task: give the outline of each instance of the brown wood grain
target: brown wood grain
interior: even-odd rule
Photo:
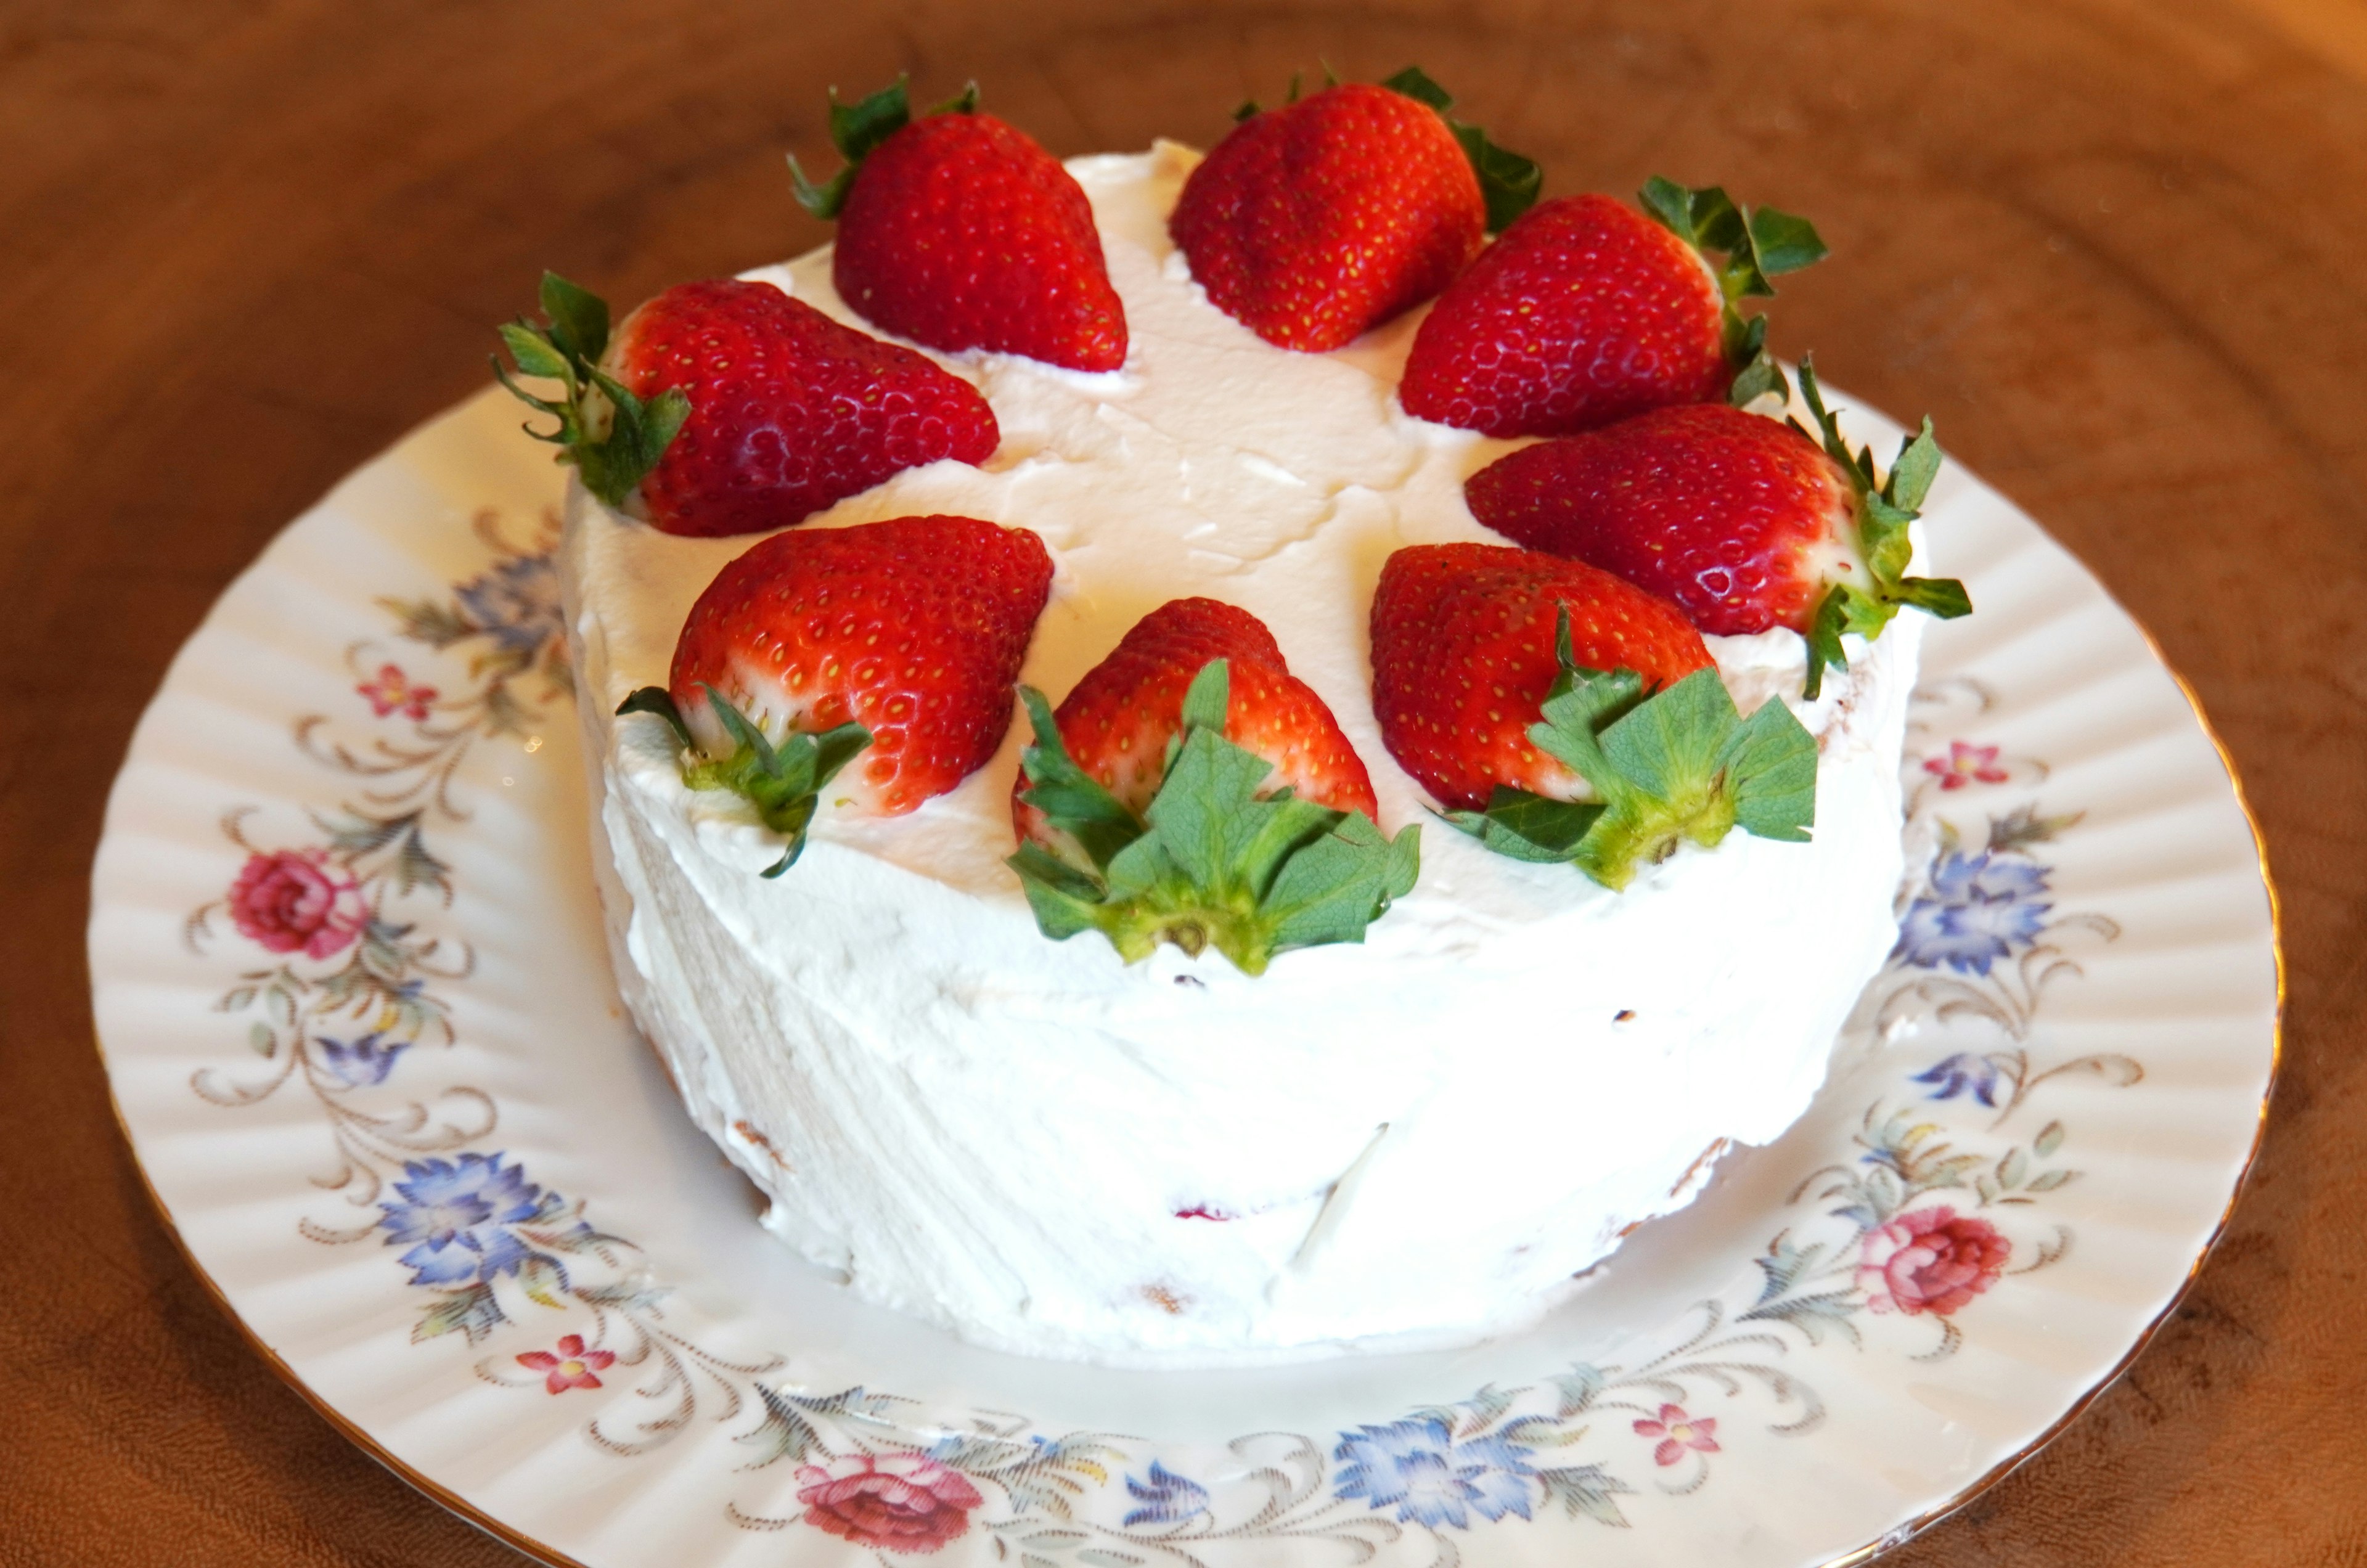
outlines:
[[[2367,1093],[2361,973],[2367,874],[2367,445],[2359,387],[2367,342],[2367,17],[2353,0],[1966,0],[1731,5],[1670,0],[1095,6],[1078,0],[660,8],[600,1],[10,0],[0,32],[0,885],[8,931],[0,1006],[0,1563],[488,1564],[521,1560],[373,1466],[277,1382],[209,1302],[151,1212],[115,1127],[92,1046],[80,931],[105,785],[166,661],[221,588],[286,520],[402,431],[481,384],[491,322],[519,310],[546,264],[624,298],[805,249],[823,234],[789,204],[780,153],[822,154],[821,91],[912,72],[925,93],[979,76],[991,105],[1063,153],[1220,135],[1230,106],[1321,57],[1366,78],[1418,59],[1508,142],[1545,160],[1551,190],[1629,190],[1656,170],[1814,215],[1838,256],[1786,286],[1776,343],[1901,415],[1930,410],[1951,450],[2041,517],[2151,627],[2225,735],[2263,822],[2284,906],[2291,992],[2285,1076],[2257,1178],[2195,1293],[2127,1375],[2036,1461],[1894,1557],[1898,1564],[2367,1564]]]

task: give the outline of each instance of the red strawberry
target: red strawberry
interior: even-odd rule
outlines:
[[[832,134],[849,164],[827,187],[816,187],[796,170],[799,199],[817,216],[840,220],[832,278],[848,305],[881,329],[949,353],[976,348],[1019,355],[1086,372],[1117,370],[1125,362],[1128,340],[1123,307],[1111,284],[1088,200],[1074,178],[1036,141],[1003,120],[976,112],[975,84],[959,98],[913,121],[902,80],[849,108],[832,103]]]
[[[1225,737],[1273,764],[1270,788],[1291,787],[1298,796],[1335,809],[1378,815],[1369,775],[1320,697],[1291,674],[1267,626],[1245,610],[1206,597],[1173,600],[1142,618],[1061,702],[1055,716],[1070,759],[1136,813],[1146,809],[1164,777],[1166,743],[1181,730],[1184,696],[1193,679],[1211,660],[1229,660],[1231,676]],[[1014,822],[1022,836],[1044,839],[1041,815],[1022,803],[1027,782],[1023,776],[1014,785]]]
[[[1013,860],[1045,934],[1059,940],[1091,928],[1104,931],[1129,963],[1169,941],[1195,954],[1213,944],[1246,973],[1259,974],[1275,953],[1294,947],[1360,939],[1366,925],[1412,886],[1418,856],[1418,828],[1387,840],[1375,825],[1376,802],[1367,773],[1320,697],[1290,674],[1268,629],[1246,611],[1205,598],[1172,601],[1139,621],[1054,711],[1040,694],[1023,688],[1036,735],[1014,789],[1014,819],[1022,848]]]
[[[692,607],[676,646],[668,689],[646,688],[625,705],[663,713],[707,759],[685,769],[693,787],[730,787],[747,795],[791,843],[783,866],[795,859],[821,787],[838,768],[866,749],[858,784],[845,793],[877,815],[900,815],[954,787],[992,756],[1008,728],[1014,682],[1054,570],[1036,535],[961,516],[905,517],[860,526],[779,533],[727,565]]]
[[[553,440],[593,493],[672,534],[712,537],[788,526],[910,468],[948,457],[975,465],[991,455],[1000,439],[994,414],[976,389],[917,353],[847,328],[769,284],[719,279],[674,287],[634,310],[610,337],[606,302],[549,273],[541,289],[548,327],[512,322],[500,329],[522,372],[561,380],[564,400],[543,400],[518,389],[497,361],[496,371],[515,394],[561,421]]]
[[[1557,607],[1568,607],[1575,658],[1589,669],[1637,671],[1651,687],[1662,686],[1713,663],[1700,636],[1673,605],[1591,566],[1507,547],[1455,544],[1403,547],[1384,563],[1370,617],[1375,707],[1385,744],[1400,765],[1441,802],[1477,810],[1498,784],[1565,798],[1580,786],[1577,773],[1535,748],[1527,732],[1557,676],[1555,630]]]
[[[1487,144],[1481,133],[1443,117],[1451,99],[1418,71],[1410,68],[1383,85],[1338,85],[1270,112],[1248,105],[1245,118],[1192,171],[1170,220],[1170,232],[1213,303],[1271,344],[1304,352],[1327,352],[1440,292],[1478,250],[1491,216],[1504,223],[1535,196],[1536,166]]]
[[[1774,366],[1763,357],[1764,317],[1745,321],[1734,307],[1745,296],[1772,294],[1768,277],[1809,265],[1826,251],[1806,221],[1765,209],[1746,213],[1715,187],[1694,192],[1657,178],[1642,193],[1649,219],[1600,194],[1543,202],[1506,230],[1440,300],[1418,332],[1399,388],[1400,402],[1414,416],[1501,437],[1577,433],[1657,407],[1734,398],[1740,403],[1771,389]],[[1704,251],[1726,252],[1726,260],[1714,269]]]
[[[1375,707],[1391,754],[1450,809],[1447,819],[1496,852],[1532,862],[1569,863],[1614,890],[1688,840],[1713,849],[1738,825],[1761,838],[1802,841],[1815,818],[1817,746],[1782,700],[1766,701],[1747,719],[1739,716],[1699,636],[1672,604],[1584,564],[1506,547],[1465,544],[1402,548],[1385,563],[1372,611]]]
[[[1812,367],[1804,366],[1800,381],[1826,445],[1801,428],[1717,403],[1659,410],[1589,433],[1523,447],[1471,477],[1465,494],[1475,518],[1526,547],[1589,563],[1676,602],[1705,634],[1749,635],[1784,626],[1812,640],[1807,695],[1817,695],[1823,666],[1845,662],[1838,639],[1843,630],[1876,636],[1899,604],[1915,604],[1943,615],[1968,610],[1960,583],[1902,577],[1911,548],[1906,533],[1941,458],[1928,430],[1903,447],[1888,481],[1877,485],[1870,456],[1852,451],[1824,409]]]
[[[1829,580],[1863,575],[1849,536],[1854,497],[1847,473],[1795,428],[1719,402],[1656,410],[1595,431],[1527,446],[1480,470],[1467,482],[1466,498],[1476,519],[1527,547],[1587,562],[1680,604],[1702,632],[1749,636],[1779,625],[1806,632]]]

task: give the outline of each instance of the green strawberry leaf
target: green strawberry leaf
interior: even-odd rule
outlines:
[[[609,337],[609,311],[605,300],[553,273],[545,273],[540,292],[545,325],[522,321],[501,324],[497,331],[515,365],[515,374],[559,381],[562,395],[549,400],[521,387],[497,355],[492,361],[497,380],[522,401],[559,423],[548,432],[526,426],[527,434],[560,446],[557,461],[576,467],[587,489],[610,506],[621,506],[665,452],[691,412],[687,396],[680,388],[669,388],[644,401],[597,367]]]
[[[645,403],[615,379],[595,368],[590,372],[590,381],[609,404],[607,438],[583,446],[572,455],[587,488],[610,506],[620,506],[641,479],[656,465],[691,412],[687,395],[681,388],[668,388]]]
[[[1886,500],[1909,514],[1918,513],[1942,463],[1943,455],[1933,435],[1932,423],[1928,415],[1923,420],[1919,433],[1905,445],[1893,463],[1892,471],[1884,491]]]
[[[566,355],[540,332],[522,322],[504,322],[497,329],[520,374],[551,379],[566,379],[572,373],[572,367]]]
[[[1114,857],[1145,832],[1144,822],[1096,780],[1072,761],[1061,740],[1050,705],[1040,692],[1024,685],[1018,693],[1029,716],[1036,745],[1022,751],[1022,765],[1030,787],[1022,798],[1043,812],[1057,829],[1068,833],[1086,853],[1095,873],[1105,871]]]
[[[1480,812],[1460,811],[1444,814],[1450,824],[1480,839],[1488,848],[1512,858],[1544,863],[1569,863],[1579,844],[1605,809],[1600,803],[1561,801],[1501,784],[1492,792],[1487,807]]]
[[[1473,166],[1479,184],[1487,210],[1486,226],[1489,232],[1499,233],[1536,203],[1542,187],[1542,168],[1536,162],[1493,142],[1478,125],[1449,119],[1448,124]]]
[[[1542,185],[1542,170],[1535,162],[1493,142],[1480,127],[1454,118],[1446,113],[1455,99],[1418,66],[1409,65],[1378,85],[1429,107],[1443,118],[1463,150],[1478,182],[1486,209],[1486,227],[1489,232],[1500,232],[1535,203]]]
[[[1743,720],[1716,669],[1702,670],[1648,695],[1634,671],[1596,671],[1576,664],[1569,647],[1568,607],[1557,615],[1557,651],[1562,669],[1529,738],[1587,781],[1596,798],[1588,802],[1558,802],[1515,789],[1497,788],[1485,811],[1447,813],[1448,820],[1498,852],[1526,861],[1569,863],[1614,891],[1626,886],[1641,867],[1666,859],[1684,840],[1715,849],[1734,827],[1770,840],[1805,842],[1815,819],[1816,743],[1782,701],[1771,700]]]
[[[1688,244],[1699,249],[1700,242],[1693,215],[1693,192],[1675,182],[1657,175],[1649,177],[1639,194],[1639,201],[1648,214]]]
[[[1813,701],[1820,696],[1822,674],[1826,668],[1846,669],[1847,656],[1840,639],[1851,615],[1851,600],[1863,596],[1848,583],[1837,583],[1829,588],[1812,617],[1809,629],[1806,635],[1806,660],[1803,691],[1804,699]]]
[[[1184,734],[1204,728],[1213,729],[1221,734],[1227,721],[1229,700],[1229,662],[1224,660],[1212,660],[1197,673],[1188,686],[1179,715]]]
[[[1739,408],[1780,386],[1783,375],[1764,351],[1764,317],[1744,318],[1738,308],[1743,299],[1773,296],[1772,277],[1803,269],[1828,255],[1828,249],[1809,220],[1770,209],[1749,209],[1735,203],[1720,186],[1691,188],[1657,175],[1647,181],[1637,198],[1647,213],[1704,256],[1716,278],[1723,301],[1723,335],[1729,363],[1738,370],[1728,399]]]
[[[1743,319],[1727,313],[1725,329],[1726,345],[1729,362],[1742,366],[1728,387],[1728,400],[1735,408],[1747,410],[1762,399],[1771,399],[1779,409],[1790,401],[1791,385],[1781,367],[1765,347],[1768,320],[1763,314]]]
[[[841,102],[834,85],[830,91],[829,127],[833,144],[849,162],[858,162],[910,122],[909,75],[900,73],[894,82],[849,106]]]
[[[1237,124],[1263,112],[1262,105],[1254,97],[1244,100],[1234,112],[1232,118]],[[1300,97],[1303,82],[1303,72],[1293,71],[1285,99],[1285,106],[1297,103]],[[1335,77],[1331,85],[1337,85]]]
[[[1808,841],[1815,817],[1818,750],[1786,704],[1770,698],[1743,721],[1726,745],[1718,763],[1732,781],[1736,825],[1756,836],[1778,841]]]
[[[1829,255],[1829,249],[1808,220],[1761,207],[1749,214],[1747,224],[1752,251],[1761,276],[1771,277],[1804,269]]]
[[[845,165],[826,183],[817,185],[807,175],[795,154],[791,153],[787,157],[794,200],[811,216],[826,221],[835,220],[842,209],[855,176],[855,165]]]
[[[539,291],[539,303],[551,326],[553,347],[572,361],[595,362],[606,347],[610,323],[609,311],[605,300],[551,271],[545,270]]]
[[[1625,791],[1674,807],[1706,788],[1723,763],[1727,742],[1739,721],[1731,698],[1715,669],[1697,671],[1660,690],[1598,733],[1601,750]]]
[[[1366,927],[1414,885],[1420,829],[1409,827],[1391,840],[1362,813],[1341,813],[1283,791],[1260,795],[1273,765],[1223,736],[1229,694],[1229,662],[1218,659],[1201,668],[1185,695],[1181,739],[1172,745],[1159,790],[1138,818],[1075,763],[1065,749],[1047,698],[1031,688],[1021,688],[1036,742],[1021,756],[1026,785],[1021,795],[1077,849],[1073,857],[1029,840],[1010,858],[1044,935],[1056,941],[1098,929],[1129,964],[1143,959],[1166,941],[1195,955],[1213,945],[1246,974],[1256,976],[1282,951],[1362,939]]]
[[[1410,64],[1379,84],[1383,87],[1421,103],[1444,116],[1455,101],[1450,94],[1417,66]]]
[[[828,221],[838,217],[860,164],[870,152],[912,121],[907,75],[900,73],[895,82],[849,106],[841,102],[835,85],[830,89],[829,129],[832,141],[845,161],[844,166],[823,186],[810,181],[793,154],[788,159],[795,197],[810,215]],[[971,83],[965,93],[931,112],[974,112],[977,100],[976,84]]]
[[[1968,594],[1960,581],[1950,579],[1903,578],[1895,585],[1894,592],[1899,604],[1911,605],[1942,619],[1954,619],[1971,614],[1972,608]]]
[[[1362,940],[1365,930],[1379,911],[1411,890],[1418,877],[1420,828],[1409,826],[1391,840],[1362,812],[1352,812],[1324,831],[1307,839],[1284,860],[1264,897],[1264,909],[1273,921],[1275,951]]]
[[[1798,372],[1799,398],[1810,414],[1810,424],[1794,426],[1819,445],[1849,475],[1855,495],[1854,518],[1859,556],[1864,561],[1871,586],[1835,583],[1818,605],[1807,635],[1808,657],[1804,695],[1812,700],[1820,694],[1823,669],[1847,666],[1840,636],[1852,632],[1872,641],[1904,606],[1912,606],[1946,620],[1971,614],[1969,594],[1958,580],[1906,577],[1912,555],[1911,527],[1944,459],[1927,415],[1916,434],[1903,442],[1886,479],[1878,473],[1871,447],[1852,448],[1824,400],[1811,355],[1803,359]]]
[[[854,721],[817,733],[791,732],[776,746],[711,685],[700,683],[710,707],[734,745],[731,753],[719,760],[699,756],[689,729],[667,690],[654,685],[637,689],[617,707],[617,716],[651,712],[667,720],[682,745],[682,780],[692,790],[729,790],[753,804],[764,825],[788,840],[779,860],[760,874],[776,878],[800,858],[822,788],[872,741],[870,731]]]
[[[697,744],[666,687],[651,685],[637,689],[623,701],[616,711],[616,716],[620,717],[633,713],[651,713],[663,717],[674,732],[681,749],[689,750]]]
[[[1028,842],[1006,863],[1019,874],[1031,910],[1043,935],[1058,942],[1095,929],[1106,899],[1106,886],[1099,878],[1079,872],[1038,844]]]

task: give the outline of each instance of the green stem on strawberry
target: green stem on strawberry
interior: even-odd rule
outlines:
[[[1021,797],[1075,845],[1087,864],[1028,840],[1011,857],[1043,934],[1058,942],[1089,930],[1103,931],[1127,963],[1140,961],[1166,941],[1195,955],[1213,946],[1250,976],[1262,974],[1275,955],[1288,949],[1362,940],[1366,928],[1413,886],[1419,867],[1419,827],[1407,827],[1391,840],[1361,811],[1341,812],[1282,791],[1258,795],[1273,764],[1224,738],[1230,678],[1228,660],[1204,665],[1186,692],[1181,732],[1169,741],[1163,782],[1139,816],[1071,760],[1047,699],[1034,688],[1021,687],[1036,740],[1022,755],[1027,787]]]
[[[1819,694],[1824,669],[1847,667],[1840,637],[1852,632],[1872,641],[1903,607],[1914,606],[1944,620],[1961,617],[1973,610],[1967,592],[1959,580],[1907,577],[1913,551],[1910,529],[1943,459],[1927,415],[1918,434],[1903,442],[1886,478],[1878,477],[1871,448],[1852,449],[1822,399],[1811,357],[1803,359],[1798,375],[1800,393],[1817,428],[1794,425],[1819,444],[1848,475],[1855,495],[1854,520],[1859,551],[1871,586],[1841,581],[1829,588],[1815,611],[1806,637],[1808,650],[1804,695],[1812,700]]]
[[[832,142],[847,162],[827,184],[815,185],[792,153],[787,160],[797,201],[812,216],[826,220],[837,219],[863,161],[883,142],[912,122],[907,75],[900,74],[895,82],[850,106],[840,102],[834,85],[830,91],[829,129]],[[978,84],[970,80],[962,92],[928,110],[932,113],[975,113],[980,96]]]
[[[1701,670],[1648,695],[1634,670],[1595,671],[1578,664],[1572,651],[1569,609],[1563,605],[1557,619],[1557,676],[1528,736],[1537,746],[1588,781],[1596,798],[1583,802],[1560,801],[1508,786],[1496,787],[1485,810],[1444,813],[1445,819],[1498,852],[1530,862],[1570,863],[1614,891],[1625,887],[1641,867],[1664,861],[1686,840],[1714,850],[1733,828],[1778,841],[1806,842],[1815,820],[1817,744],[1782,700],[1770,699],[1744,719],[1715,669]]]
[[[730,790],[753,805],[764,825],[787,840],[782,857],[760,874],[776,878],[800,858],[822,788],[873,740],[868,728],[853,720],[819,733],[791,732],[776,746],[713,687],[701,682],[712,712],[735,745],[730,755],[719,760],[705,757],[666,688],[652,685],[637,689],[617,707],[617,716],[651,712],[667,720],[683,746],[682,778],[688,788]]]
[[[680,388],[669,388],[646,402],[597,367],[610,336],[610,310],[603,299],[547,270],[539,292],[546,324],[538,326],[523,319],[501,325],[498,330],[521,375],[561,381],[565,396],[546,400],[523,389],[496,355],[492,360],[496,378],[515,396],[560,423],[553,432],[526,427],[528,435],[561,446],[558,461],[576,467],[587,490],[610,506],[619,506],[662,457],[691,412],[687,396]]]
[[[1441,116],[1462,147],[1478,179],[1486,207],[1488,231],[1499,233],[1536,202],[1541,189],[1543,171],[1535,162],[1492,142],[1481,128],[1457,119],[1447,113],[1455,99],[1417,66],[1410,65],[1378,85],[1430,107]]]
[[[1254,97],[1244,100],[1234,111],[1232,118],[1237,125],[1263,112],[1263,106]],[[1293,71],[1285,100],[1285,107],[1296,104],[1301,96],[1304,72]],[[1323,64],[1328,85],[1338,85],[1338,79],[1326,61]]]
[[[1727,358],[1737,372],[1728,395],[1735,407],[1747,407],[1762,397],[1784,398],[1789,392],[1782,369],[1765,348],[1766,317],[1742,317],[1738,307],[1745,298],[1773,296],[1772,277],[1802,269],[1824,258],[1829,252],[1809,220],[1768,208],[1746,209],[1733,202],[1721,187],[1689,188],[1655,175],[1638,195],[1646,212],[1703,255],[1715,276],[1723,303],[1723,335]]]

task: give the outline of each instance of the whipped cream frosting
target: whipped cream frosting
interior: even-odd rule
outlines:
[[[779,845],[734,796],[686,790],[663,722],[611,715],[632,688],[665,681],[676,633],[698,592],[753,540],[669,537],[572,491],[561,559],[595,802],[594,853],[621,990],[699,1122],[772,1201],[765,1225],[865,1297],[1002,1349],[1126,1364],[1210,1365],[1467,1342],[1529,1322],[1636,1224],[1688,1201],[1725,1146],[1772,1139],[1807,1107],[1845,1015],[1894,942],[1893,897],[1901,875],[1899,758],[1922,621],[1908,614],[1804,704],[1796,635],[1707,639],[1739,706],[1787,699],[1821,746],[1815,841],[1784,845],[1734,832],[1716,852],[1688,847],[1614,895],[1571,869],[1504,860],[1440,822],[1381,744],[1370,701],[1366,616],[1382,561],[1403,545],[1495,538],[1463,505],[1463,480],[1515,445],[1410,419],[1392,396],[1419,311],[1329,355],[1275,350],[1210,306],[1167,237],[1164,220],[1196,155],[1164,142],[1147,154],[1076,159],[1133,336],[1126,368],[1094,376],[996,355],[931,355],[982,389],[1002,423],[1002,447],[980,469],[948,461],[905,472],[802,525],[832,528],[911,513],[957,513],[1036,531],[1058,570],[1022,678],[1059,699],[1143,614],[1172,598],[1203,593],[1256,613],[1371,768],[1385,830],[1424,822],[1421,882],[1355,944],[1291,952],[1253,980],[1212,952],[1125,965],[1097,933],[1048,942],[1006,866],[1021,723],[991,762],[951,793],[894,819],[823,810],[797,867],[764,881]],[[866,331],[831,287],[828,250],[753,274]]]

